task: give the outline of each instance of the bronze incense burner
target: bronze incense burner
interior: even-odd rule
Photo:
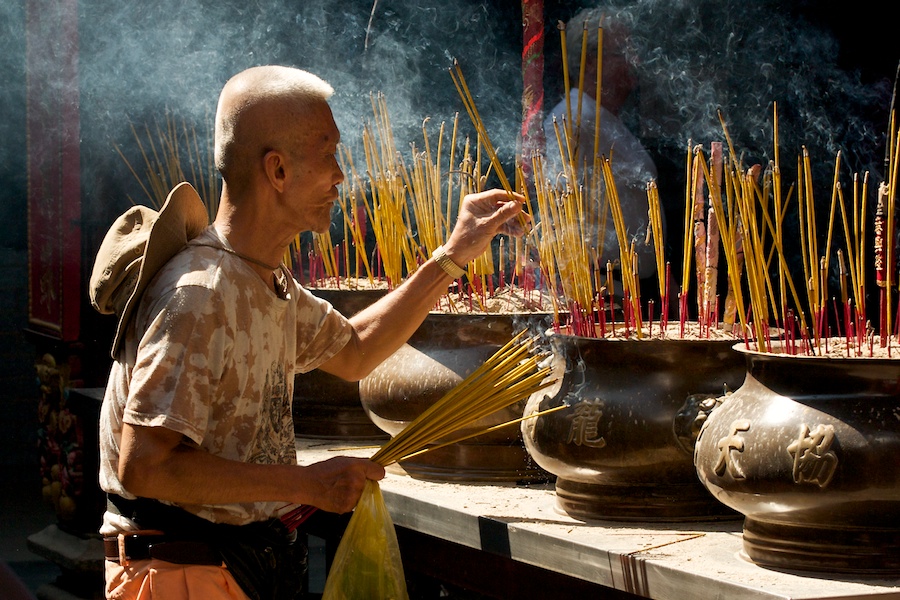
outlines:
[[[747,381],[708,416],[696,445],[695,462],[699,478],[717,499],[745,515],[743,546],[747,558],[760,565],[777,568],[884,575],[900,575],[900,360],[869,357],[832,358],[748,351],[741,345],[737,347],[746,361]]]
[[[626,521],[679,521],[732,518],[737,515],[714,499],[697,480],[692,461],[692,446],[708,400],[740,385],[744,374],[740,356],[731,351],[732,341],[673,339],[613,339],[551,334],[553,369],[559,383],[529,398],[525,415],[565,405],[564,409],[522,422],[527,450],[539,465],[556,476],[557,507],[574,518]]]

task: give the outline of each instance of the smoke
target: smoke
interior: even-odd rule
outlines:
[[[222,0],[130,2],[83,0],[79,1],[79,60],[84,202],[86,210],[116,215],[131,197],[141,199],[142,194],[114,148],[119,144],[133,164],[141,164],[131,128],[162,122],[167,113],[203,131],[213,115],[219,90],[228,78],[248,66],[270,63],[293,65],[319,74],[337,89],[332,104],[345,143],[357,145],[364,122],[371,117],[370,93],[384,92],[399,148],[421,141],[422,120],[451,121],[458,111],[466,134],[473,132],[448,72],[452,59],[459,60],[491,138],[503,160],[512,165],[521,119],[521,3],[476,0],[304,0],[297,2]],[[878,167],[891,88],[887,80],[862,84],[858,72],[837,66],[840,48],[832,35],[797,12],[803,2],[724,0],[638,0],[603,4],[632,27],[631,46],[641,84],[627,115],[646,145],[682,151],[689,139],[699,144],[723,138],[718,116],[721,110],[739,151],[767,158],[772,149],[772,102],[777,102],[785,157],[806,145],[822,163],[830,163],[840,147],[856,168]],[[18,116],[24,104],[24,11],[20,3],[4,3],[0,67],[16,85],[2,87],[0,98]],[[545,1],[548,106],[561,77],[551,56],[558,51],[557,19],[566,20],[583,2]],[[22,116],[0,124],[4,140],[24,140]],[[21,144],[8,143],[0,158],[21,154]]]
[[[16,224],[3,230],[1,246],[5,248],[26,249],[26,229],[23,225],[26,218],[26,208],[24,200],[26,193],[26,158],[23,150],[26,146],[24,84],[24,52],[15,52],[14,48],[24,48],[24,31],[21,25],[24,21],[24,7],[18,2],[1,2],[0,7],[0,76],[3,82],[0,86],[0,157],[0,223]]]
[[[724,139],[719,114],[723,116],[739,152],[744,151],[757,156],[772,158],[774,106],[777,102],[779,138],[784,156],[797,155],[803,145],[823,163],[832,162],[839,149],[851,158],[856,169],[878,168],[878,153],[887,125],[890,87],[888,79],[864,84],[858,71],[845,69],[838,63],[841,47],[832,33],[807,19],[798,9],[800,4],[766,0],[756,2],[639,0],[610,9],[632,29],[631,49],[640,80],[639,98],[633,108],[639,115],[641,136],[669,145],[687,146],[688,138],[699,144]],[[879,110],[882,128],[874,129],[872,119]]]
[[[82,3],[80,68],[86,168],[103,165],[99,177],[121,177],[131,189],[133,176],[124,173],[113,145],[128,146],[134,137],[129,125],[159,122],[168,113],[203,130],[213,115],[219,91],[227,79],[244,68],[261,64],[284,64],[309,70],[329,81],[337,91],[331,102],[345,145],[357,146],[364,122],[372,119],[371,93],[384,93],[399,148],[421,141],[423,120],[450,121],[462,107],[448,71],[454,57],[460,61],[491,131],[508,145],[507,154],[513,156],[520,108],[520,63],[517,33],[520,26],[516,11],[493,9],[486,3],[463,0],[382,0],[373,6],[372,0],[308,0],[292,3],[269,3],[238,0],[189,2],[170,0],[148,3],[127,3],[90,0]],[[125,153],[133,164],[143,160],[133,147]]]

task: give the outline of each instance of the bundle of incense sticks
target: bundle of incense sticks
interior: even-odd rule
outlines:
[[[740,212],[734,200],[744,196],[734,189],[735,180],[732,173],[727,173],[727,200],[723,202],[723,174],[724,168],[723,145],[714,141],[710,146],[710,160],[706,159],[701,146],[697,146],[692,149],[688,159],[690,170],[686,208],[690,213],[686,214],[684,250],[685,255],[680,311],[681,329],[688,318],[685,298],[690,270],[691,239],[693,239],[693,254],[695,258],[696,292],[698,313],[697,319],[702,331],[719,326],[720,303],[717,290],[718,280],[719,250],[723,246],[726,254],[728,289],[725,312],[731,315],[724,321],[730,326],[737,316],[744,325],[743,296],[740,279],[744,266],[743,252],[744,245],[740,223]]]
[[[825,255],[819,254],[810,163],[807,152],[797,164],[802,186],[800,195],[801,241],[811,328],[790,273],[784,247],[784,221],[789,198],[783,198],[778,153],[760,185],[761,165],[742,167],[722,118],[723,133],[728,144],[730,158],[726,158],[722,143],[712,142],[708,159],[701,146],[689,144],[688,155],[680,315],[682,336],[688,316],[687,303],[691,272],[695,277],[698,320],[702,336],[718,326],[721,314],[727,327],[738,324],[735,334],[769,347],[769,328],[773,325],[800,338],[805,352],[820,345],[829,330],[826,276],[832,249],[836,218],[839,213],[848,247],[840,252],[842,278],[849,279],[844,285],[845,332],[849,339],[866,330],[863,314],[852,306],[864,307],[865,203],[867,176],[861,190],[855,178],[853,210],[848,210],[837,176],[841,163],[838,155]],[[595,295],[600,286],[596,263],[583,259],[587,250],[582,244],[586,208],[590,203],[584,188],[557,191],[542,184],[550,179],[543,173],[540,161],[535,161],[541,255],[548,278],[561,280],[558,291],[573,312],[579,311],[583,289],[592,287]],[[601,164],[610,214],[617,231],[625,302],[623,334],[637,333],[641,322],[635,301],[640,291],[634,278],[633,247],[625,243],[621,213],[608,157]],[[659,290],[663,305],[659,313],[661,331],[666,329],[671,270],[662,253],[660,202],[654,181],[647,184],[651,235],[656,251]],[[595,303],[593,314],[571,315],[568,331],[580,335],[615,333]],[[720,305],[717,288],[720,248],[726,256],[728,289],[724,307]],[[565,160],[567,143],[561,126],[556,128]],[[563,170],[572,173],[577,165],[567,164]],[[882,225],[887,238],[889,223],[885,218]],[[653,306],[649,303],[651,330],[652,334]],[[882,187],[886,207],[890,194]],[[889,245],[883,244],[885,264]],[[777,278],[772,278],[772,268],[777,267]],[[842,258],[849,256],[849,269]],[[853,346],[864,346],[860,339]]]
[[[452,218],[453,195],[454,189],[452,177],[444,177],[442,171],[445,136],[445,123],[440,123],[436,147],[432,148],[431,137],[427,131],[428,118],[422,124],[423,148],[419,149],[414,143],[410,145],[413,162],[412,168],[404,168],[402,172],[412,202],[412,215],[416,230],[418,243],[424,250],[424,255],[429,256],[438,246],[442,245],[449,235]],[[454,164],[457,140],[458,114],[453,123],[452,133],[449,139],[449,166]],[[446,197],[443,187],[446,179]],[[469,186],[460,186],[461,191]],[[446,211],[442,208],[446,203]]]
[[[512,185],[506,175],[502,164],[489,136],[475,104],[474,99],[469,89],[458,61],[454,60],[450,73],[454,83],[475,128],[479,142],[482,144],[497,177],[503,189],[509,192],[513,191]]]
[[[478,427],[477,422],[497,411],[512,405],[555,383],[549,366],[541,365],[545,355],[537,350],[537,338],[529,335],[527,330],[516,335],[490,358],[416,418],[399,433],[383,444],[371,458],[375,463],[385,466],[506,426],[550,412],[537,413],[496,426]],[[316,511],[315,507],[301,505],[284,514],[281,521],[292,531]],[[464,435],[459,433],[469,429]]]
[[[862,356],[875,345],[875,329],[866,317],[866,239],[869,175],[853,174],[852,199],[845,198],[841,177],[841,154],[836,154],[827,231],[821,250],[810,154],[805,147],[797,158],[797,184],[785,192],[780,156],[777,105],[773,109],[774,160],[767,165],[743,165],[735,150],[723,117],[719,114],[728,153],[720,142],[710,143],[709,159],[701,147],[688,143],[680,311],[682,336],[688,317],[688,291],[694,274],[697,320],[707,333],[722,323],[759,349],[771,351],[770,332],[773,326],[784,339],[780,347],[792,353],[825,354],[834,335],[843,335],[845,352]],[[612,218],[619,247],[619,269],[623,287],[624,333],[640,328],[640,305],[633,248],[622,231],[621,212],[610,166],[616,158],[598,154],[596,126],[594,161],[578,156],[580,123],[572,115],[573,100],[566,93],[567,116],[554,126],[562,165],[559,174],[545,173],[539,158],[533,159],[542,266],[549,286],[553,286],[570,312],[569,331],[580,335],[607,334],[604,311],[598,252],[582,245],[592,231],[603,231],[600,220],[591,218],[591,208],[600,205],[602,218]],[[874,228],[875,242],[874,263],[879,296],[877,342],[890,355],[892,340],[900,344],[900,298],[894,296],[900,280],[897,255],[900,251],[900,226],[896,205],[898,174],[900,170],[900,131],[892,101],[885,160],[885,181],[878,186]],[[655,250],[662,308],[659,312],[661,329],[665,330],[670,283],[670,266],[665,262],[660,233],[659,198],[654,182],[648,182],[650,232]],[[795,286],[785,245],[787,213],[793,209],[799,217],[798,239],[803,286]],[[721,306],[718,289],[720,249],[727,260],[727,296]],[[838,271],[840,301],[829,292],[829,274]],[[585,51],[583,42],[578,104],[581,115]],[[609,277],[614,265],[606,265],[607,291],[612,289]],[[569,79],[564,57],[564,78],[567,91]],[[565,54],[565,27],[561,27],[562,47]],[[650,324],[653,319],[652,302],[648,302]],[[838,232],[842,232],[844,245],[839,249]],[[593,306],[584,299],[592,294],[595,299]],[[563,183],[561,190],[549,184]]]
[[[458,114],[449,128],[442,122],[435,135],[429,131],[429,118],[422,125],[423,145],[410,144],[410,159],[406,160],[396,147],[384,94],[372,94],[373,124],[366,124],[363,131],[363,147],[366,157],[366,170],[358,172],[349,149],[341,148],[342,166],[347,176],[339,201],[343,219],[343,242],[333,244],[331,234],[313,234],[311,242],[304,243],[298,236],[291,251],[305,260],[309,275],[306,281],[311,287],[359,287],[359,278],[367,278],[370,285],[394,287],[415,270],[447,239],[465,194],[483,190],[490,173],[499,162],[489,140],[483,136],[460,139]],[[522,290],[524,300],[509,308],[515,310],[521,306],[540,307],[544,296],[534,289],[535,278],[522,271],[527,251],[525,243],[502,238],[465,267],[466,275],[454,284],[436,306],[436,310],[456,312],[470,311],[491,312],[498,309],[498,301],[488,302],[502,293],[511,303],[514,288]],[[376,239],[370,255],[366,249],[367,231]],[[482,155],[492,155],[496,159],[484,170]],[[302,262],[298,274],[304,273]],[[469,306],[460,306],[461,299]]]
[[[383,281],[380,260],[377,264],[377,275],[366,249],[366,237],[368,229],[367,213],[371,210],[367,205],[362,183],[353,163],[351,151],[344,146],[339,146],[342,168],[346,174],[347,183],[339,188],[339,196],[338,203],[342,217],[343,243],[333,244],[330,231],[312,234],[312,241],[307,251],[308,285],[315,288],[330,287],[340,289],[344,281],[348,288],[359,287],[361,282],[367,281],[370,287],[376,287],[376,281]],[[304,246],[299,234],[292,244],[291,252],[302,253]]]
[[[506,175],[501,162],[481,118],[458,61],[454,60],[450,73],[455,86],[473,125],[476,130],[479,150],[482,146],[488,156],[491,166],[503,189],[512,194],[514,190],[511,183]],[[516,170],[516,178],[520,192],[525,193],[524,179],[520,177],[521,173],[521,163]],[[520,213],[519,218],[520,224],[527,230],[529,226],[528,220]],[[515,275],[519,275],[520,261],[517,255]],[[526,202],[525,213],[531,213],[530,203]],[[515,247],[518,254],[520,246],[516,243]],[[501,269],[506,266],[501,262]],[[479,159],[475,164],[481,164]],[[493,264],[493,260],[489,264]]]
[[[546,276],[546,281],[551,290],[550,298],[558,297],[567,299],[566,309],[572,317],[570,325],[579,331],[593,328],[594,284],[590,279],[592,258],[585,240],[588,234],[584,231],[585,199],[581,189],[566,190],[550,185],[544,174],[544,163],[538,154],[532,160],[535,177],[535,197],[540,221],[537,246],[543,271]],[[555,301],[553,307],[554,319],[558,324],[562,310]]]
[[[742,232],[739,215],[734,200],[736,196],[731,187],[727,199],[727,210],[719,186],[712,186],[709,198],[709,223],[715,223],[715,235],[708,240],[705,235],[698,234],[701,224],[695,222],[694,233],[694,241],[712,244],[714,239],[717,246],[720,238],[725,251],[728,279],[728,298],[726,302],[726,324],[733,324],[736,317],[740,319],[742,328],[745,324],[744,299],[740,278],[744,266]],[[700,314],[700,322],[712,327],[717,322],[718,316],[717,309],[710,310],[711,297],[708,292],[700,296],[698,305],[705,308]],[[710,251],[697,252],[698,259],[697,271],[698,289],[703,278],[710,278],[718,267],[710,267]],[[698,169],[694,171],[696,177],[703,177],[709,170],[709,166],[705,163],[701,148],[694,148],[695,159],[691,163]],[[686,305],[682,303],[681,325],[683,329],[686,316],[684,309]],[[689,236],[685,234],[685,247],[687,252]],[[733,186],[734,179],[729,176],[728,183]],[[689,273],[685,272],[684,276],[686,282]],[[691,189],[697,189],[699,185],[693,185]],[[698,210],[691,218],[697,218]],[[710,285],[705,285],[705,289],[710,289]]]
[[[724,134],[728,145],[730,161],[716,155],[708,162],[699,147],[694,149],[692,186],[696,187],[697,178],[716,182],[709,190],[709,221],[714,222],[726,257],[728,289],[725,310],[727,324],[731,325],[738,321],[745,340],[757,340],[759,344],[768,347],[769,339],[770,315],[774,313],[776,320],[785,313],[785,302],[777,303],[773,292],[777,289],[782,300],[786,299],[786,289],[796,292],[787,267],[783,246],[783,222],[786,206],[781,194],[781,171],[777,153],[774,163],[767,172],[763,186],[759,186],[760,165],[754,165],[745,169],[736,156],[724,118],[720,115]],[[772,258],[778,255],[778,288],[774,287],[770,273]],[[720,312],[717,299],[714,310],[707,313],[708,323],[712,324]],[[707,276],[712,272],[706,263],[698,261],[697,272]],[[774,220],[770,213],[772,206],[776,214]],[[776,196],[770,203],[770,193]],[[711,302],[711,296],[705,296],[707,302]],[[728,164],[719,168],[722,161]]]
[[[560,296],[565,306],[553,309],[557,315],[565,313],[568,332],[589,337],[623,334],[645,336],[634,232],[627,229],[612,169],[616,157],[600,154],[600,99],[602,95],[602,27],[598,27],[597,88],[594,94],[595,115],[592,156],[581,156],[579,139],[582,129],[581,117],[587,56],[587,30],[582,32],[582,48],[577,99],[570,97],[565,25],[560,24],[563,72],[566,94],[566,116],[554,122],[554,133],[559,153],[560,173],[548,173],[542,156],[531,157],[539,226],[537,243],[547,286],[552,289],[551,297]],[[661,304],[659,315],[662,330],[667,325],[671,268],[665,259],[661,202],[655,182],[647,181],[649,228],[646,243],[653,243]],[[610,218],[614,229],[619,256],[618,261],[601,264]],[[618,272],[620,291],[613,279],[613,270]],[[614,311],[621,298],[621,316]],[[648,301],[651,313],[653,302]]]
[[[792,194],[783,195],[778,140],[778,120],[776,104],[773,121],[775,154],[759,185],[760,165],[743,168],[736,155],[723,119],[723,126],[731,160],[724,173],[725,194],[711,194],[710,200],[720,228],[722,244],[729,266],[729,295],[749,346],[761,351],[773,351],[768,331],[773,324],[782,338],[777,351],[790,354],[822,355],[840,352],[847,356],[873,356],[876,342],[891,355],[891,344],[897,342],[892,319],[900,307],[893,307],[893,291],[896,287],[896,186],[900,160],[897,153],[900,142],[895,116],[891,114],[886,180],[880,185],[874,225],[875,246],[874,269],[880,297],[878,334],[866,318],[866,238],[868,175],[853,174],[851,206],[846,199],[841,179],[841,153],[836,154],[824,247],[821,251],[810,155],[805,147],[798,158],[797,215],[804,294],[799,294],[789,271],[784,241],[786,235],[784,222]],[[831,296],[829,283],[833,255],[837,265],[840,300]],[[694,163],[709,181],[709,166],[699,151]],[[842,232],[844,247],[836,249],[836,231]],[[746,290],[750,301],[743,299]],[[828,347],[840,343],[840,348]]]
[[[369,187],[371,196],[367,208],[367,216],[374,232],[384,275],[392,288],[400,284],[406,273],[415,271],[418,265],[418,256],[410,225],[408,210],[408,190],[404,184],[400,155],[397,151],[384,97],[379,95],[373,97],[373,112],[375,119],[375,130],[367,125],[363,132],[363,144],[365,152]]]
[[[395,287],[425,259],[426,255],[420,244],[424,242],[432,250],[442,243],[446,229],[440,209],[440,202],[435,200],[433,184],[440,181],[440,174],[423,170],[414,147],[414,165],[412,170],[406,165],[397,149],[384,94],[371,94],[373,121],[364,126],[362,139],[366,162],[364,175],[357,171],[351,152],[345,147],[341,147],[342,166],[347,176],[339,200],[343,223],[343,244],[332,245],[330,234],[315,234],[309,254],[310,284],[316,286],[328,280],[338,282],[344,278],[365,276],[370,281],[386,279],[389,288]],[[365,235],[370,227],[375,239],[375,257],[372,261],[367,253]],[[422,208],[430,201],[438,206],[438,220],[429,220],[435,213],[426,214]],[[416,231],[416,222],[426,226]],[[414,213],[409,212],[411,200],[414,204]],[[321,279],[311,274],[324,274]]]
[[[685,215],[679,308],[682,336],[690,315],[688,290],[694,286],[697,320],[706,331],[723,326],[768,350],[770,330],[774,325],[795,352],[820,353],[826,351],[829,338],[836,332],[846,337],[846,347],[860,353],[867,343],[872,347],[874,329],[866,318],[866,199],[869,191],[868,174],[853,176],[852,199],[846,198],[840,179],[841,156],[836,157],[824,253],[820,247],[812,169],[808,151],[804,148],[797,162],[797,186],[783,191],[776,107],[773,131],[775,146],[774,160],[768,165],[741,165],[720,113],[728,154],[720,142],[711,142],[708,157],[701,146],[687,145]],[[622,231],[621,213],[610,166],[616,159],[598,154],[599,124],[595,129],[594,158],[578,156],[581,111],[586,51],[583,39],[578,99],[568,97],[570,76],[567,70],[565,27],[560,27],[567,115],[554,125],[562,166],[559,173],[546,173],[539,159],[534,159],[540,255],[548,286],[552,286],[570,314],[569,331],[583,336],[617,331],[606,323],[599,251],[578,241],[592,238],[602,245],[603,236],[589,233],[606,229],[601,219],[612,218],[619,247],[619,263],[606,266],[606,290],[611,290],[609,275],[615,266],[622,280],[624,333],[640,330],[641,314],[633,247]],[[878,189],[878,209],[875,221],[875,268],[879,294],[879,343],[889,348],[891,335],[900,336],[900,326],[893,314],[900,313],[900,299],[895,298],[900,232],[895,205],[900,137],[892,104],[885,161],[886,179]],[[654,181],[647,184],[651,228],[647,236],[654,244],[661,308],[658,313],[662,330],[668,322],[671,269],[662,249],[659,198]],[[786,216],[791,208],[799,215],[800,264],[803,268],[803,286],[795,286],[785,249]],[[720,250],[725,255],[727,290],[723,304],[718,290]],[[836,260],[841,304],[829,295],[828,277]],[[653,322],[653,302],[648,300],[649,322]],[[839,249],[838,232],[843,233],[844,247]]]
[[[599,142],[599,100],[595,112],[594,158],[592,176],[580,186],[581,175],[588,165],[581,166],[585,158],[578,155],[578,138],[581,128],[580,118],[583,96],[579,94],[576,115],[573,119],[570,95],[565,24],[559,23],[567,117],[560,122],[553,120],[562,173],[546,173],[547,163],[539,153],[531,157],[536,210],[540,223],[536,231],[536,243],[557,326],[565,314],[570,330],[579,335],[593,336],[598,322],[605,322],[604,297],[598,292],[602,287],[599,277],[604,265],[599,265],[605,240],[606,196],[599,191],[603,181],[597,150]],[[586,30],[582,39],[581,67],[579,75],[579,89],[583,90],[587,48]],[[601,78],[598,71],[596,98],[600,98]],[[598,70],[602,62],[602,43],[598,47]],[[555,300],[562,297],[564,306]],[[561,180],[565,185],[556,185]],[[602,29],[599,34],[602,41]]]
[[[211,220],[215,215],[218,205],[220,186],[214,163],[212,121],[208,122],[202,145],[195,126],[189,127],[186,120],[182,119],[180,125],[172,114],[167,113],[163,124],[156,123],[151,129],[151,124],[145,124],[143,130],[145,142],[134,124],[130,124],[132,133],[144,163],[143,176],[137,172],[118,145],[113,146],[139,184],[151,206],[158,209],[162,206],[170,191],[181,182],[190,181],[207,207]]]

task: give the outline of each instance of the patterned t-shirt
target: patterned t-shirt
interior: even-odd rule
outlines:
[[[108,492],[133,498],[116,477],[123,421],[133,425],[160,426],[182,433],[187,443],[224,458],[251,463],[297,463],[291,407],[294,374],[313,370],[337,353],[349,341],[350,324],[326,302],[313,296],[287,274],[287,294],[281,297],[271,284],[267,285],[242,259],[221,249],[228,242],[211,226],[164,266],[148,286],[127,332],[121,352],[111,371],[101,413],[101,487]],[[186,510],[215,522],[243,524],[272,517],[284,502],[207,505],[182,505]],[[121,523],[113,526],[108,513],[104,533],[123,527]]]

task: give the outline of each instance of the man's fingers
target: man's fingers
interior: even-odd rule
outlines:
[[[498,230],[509,235],[518,236],[524,235],[531,226],[531,217],[522,210],[522,205],[516,201],[510,201],[502,204],[497,210],[493,217],[499,221],[498,226]]]
[[[384,467],[374,462],[370,461],[368,467],[366,471],[366,478],[372,480],[380,480],[384,478],[386,473]]]

